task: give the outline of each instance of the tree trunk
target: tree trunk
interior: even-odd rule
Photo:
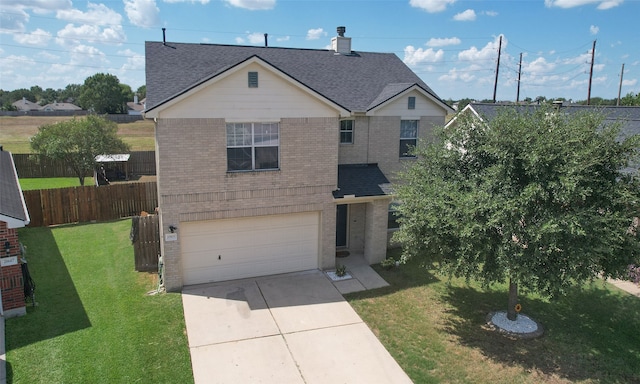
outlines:
[[[508,320],[515,321],[517,318],[517,313],[515,308],[518,303],[518,292],[517,283],[513,282],[513,279],[510,279],[509,284],[509,295],[508,299],[507,318]]]

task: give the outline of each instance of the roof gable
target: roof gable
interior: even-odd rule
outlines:
[[[252,57],[256,56],[300,84],[350,111],[366,111],[374,100],[384,93],[387,86],[391,84],[416,84],[436,99],[441,101],[429,87],[394,54],[386,53],[356,52],[350,55],[340,55],[331,50],[321,50],[200,44],[146,42],[146,64],[147,108],[149,110],[178,96],[188,90]]]
[[[388,84],[376,98],[372,102],[367,109],[367,113],[371,113],[382,108],[386,105],[413,91],[417,92],[433,102],[447,113],[453,112],[454,110],[435,95],[430,92],[429,90],[425,89],[418,84],[397,83],[395,84]]]
[[[146,110],[147,117],[157,117],[161,111],[175,109],[183,101],[218,84],[225,84],[224,87],[232,90],[218,95],[224,100],[209,100],[208,104],[214,104],[218,109],[223,108],[225,103],[232,102],[230,99],[235,92],[242,88],[242,86],[232,85],[228,82],[238,81],[237,76],[246,70],[251,71],[263,69],[271,75],[279,80],[281,80],[290,86],[311,96],[314,100],[319,101],[333,110],[345,116],[349,114],[347,110],[333,101],[328,99],[321,94],[292,78],[278,68],[273,66],[258,56],[252,56],[247,59],[231,67],[226,67],[186,89],[180,93],[170,98],[165,100]],[[261,86],[247,93],[251,94],[261,92],[265,88]],[[244,77],[240,82],[244,85],[248,81]],[[268,104],[271,100],[264,102]],[[273,87],[273,80],[271,84]]]

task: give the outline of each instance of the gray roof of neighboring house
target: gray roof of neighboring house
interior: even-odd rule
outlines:
[[[25,207],[21,189],[19,185],[11,153],[3,150],[0,148],[0,215],[23,221],[29,221],[28,214]]]
[[[393,53],[353,52],[349,55],[338,54],[332,50],[203,44],[146,42],[146,82],[147,92],[146,109],[150,110],[231,68],[253,57],[257,57],[282,71],[282,72],[349,111],[365,111],[378,105],[413,85],[418,86],[445,105],[439,97],[408,67]]]
[[[389,194],[388,187],[389,182],[377,165],[378,164],[346,164],[342,165],[338,165],[338,190],[333,192],[334,198],[343,198],[350,195],[357,197],[383,196]]]
[[[55,111],[74,111],[81,110],[83,109],[71,103],[61,103],[55,102],[46,105],[42,107],[42,110]]]
[[[609,123],[618,122],[622,124],[621,129],[621,133],[624,137],[631,135],[640,134],[640,107],[636,106],[591,106],[570,104],[572,105],[559,107],[559,111],[565,113],[576,113],[590,111],[601,113],[604,117],[605,123]],[[541,106],[537,105],[519,105],[501,104],[479,103],[472,103],[468,105],[479,115],[485,120],[489,121],[498,115],[499,112],[507,108],[515,108],[520,111],[532,111]]]
[[[19,100],[12,103],[12,105],[16,107],[19,111],[25,111],[40,110],[41,106],[39,104],[29,101],[24,98]]]

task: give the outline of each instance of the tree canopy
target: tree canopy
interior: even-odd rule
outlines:
[[[123,153],[128,151],[130,147],[117,136],[117,127],[115,123],[95,115],[89,115],[83,118],[74,118],[70,120],[42,126],[38,128],[38,133],[31,138],[31,145],[34,151],[42,155],[55,159],[60,159],[73,169],[79,180],[83,186],[85,175],[92,172],[95,166],[95,157],[99,155]]]
[[[634,223],[640,204],[640,186],[632,173],[622,171],[635,156],[638,146],[638,136],[621,138],[618,126],[605,124],[602,116],[593,113],[559,114],[552,109],[541,107],[517,110],[509,108],[486,124],[469,116],[459,116],[455,123],[439,131],[435,143],[420,143],[416,151],[418,158],[401,176],[403,182],[397,189],[401,226],[395,237],[403,244],[404,257],[425,257],[446,274],[478,280],[486,284],[510,281],[528,290],[551,296],[562,294],[570,286],[600,276],[621,278],[628,276],[628,266],[639,261],[639,242]]]
[[[80,107],[98,114],[113,113],[111,114],[126,112],[125,107],[127,101],[131,101],[133,97],[130,86],[122,87],[117,77],[110,74],[99,73],[86,78],[82,87],[78,101]]]

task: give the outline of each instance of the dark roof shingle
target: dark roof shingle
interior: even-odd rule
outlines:
[[[366,111],[374,101],[383,97],[389,97],[389,86],[404,90],[415,83],[438,100],[442,101],[419,77],[394,54],[388,53],[355,52],[350,55],[337,54],[331,50],[324,50],[245,46],[180,43],[146,42],[146,80],[147,92],[146,109],[150,110],[224,71],[255,56],[277,68],[289,76],[350,111]]]
[[[385,189],[386,185],[390,183],[376,164],[346,164],[344,165],[338,165],[338,190],[333,192],[334,198],[342,198],[351,195],[358,197],[385,196],[389,194]]]

